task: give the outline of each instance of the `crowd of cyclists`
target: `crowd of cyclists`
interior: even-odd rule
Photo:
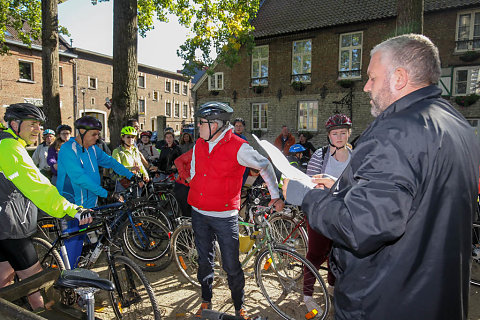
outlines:
[[[27,103],[9,105],[5,114],[6,127],[2,125],[0,136],[0,152],[7,155],[0,162],[2,185],[0,189],[0,211],[8,217],[0,231],[0,288],[13,282],[13,270],[22,279],[41,271],[35,251],[29,239],[36,229],[37,210],[62,219],[63,232],[71,232],[79,229],[79,225],[90,223],[92,219],[90,208],[97,207],[99,198],[108,201],[123,201],[120,193],[130,186],[131,181],[141,182],[175,180],[174,193],[183,216],[192,217],[192,207],[189,202],[197,205],[194,211],[210,218],[219,210],[202,210],[199,200],[188,200],[191,180],[196,171],[191,168],[195,143],[192,134],[183,131],[178,142],[172,128],[165,128],[164,139],[153,143],[151,131],[140,132],[138,120],[129,120],[121,130],[121,144],[110,153],[110,149],[100,136],[102,125],[98,119],[86,115],[75,121],[74,128],[62,123],[55,130],[43,129],[43,141],[36,149],[32,157],[28,156],[25,146],[35,142],[46,119],[41,109]],[[328,136],[328,145],[317,149],[309,142],[306,134],[300,132],[298,144],[292,134],[288,133],[288,158],[290,163],[313,177],[320,186],[331,187],[350,159],[351,147],[348,143],[352,124],[348,116],[337,114],[328,119],[325,126]],[[200,136],[206,142],[213,138],[218,142],[229,131],[240,139],[238,143],[246,146],[245,121],[240,117],[229,123],[233,111],[222,104],[216,103],[204,108],[199,127],[208,122],[210,138]],[[332,242],[308,227],[309,243],[307,257],[317,268],[326,261]],[[75,268],[85,240],[83,235],[66,240],[68,268]],[[258,161],[250,170],[242,161],[242,186],[250,175],[256,175],[263,170],[261,156],[251,153],[247,162]],[[32,309],[43,307],[43,301],[38,292],[28,296]],[[320,307],[305,293],[304,302],[308,311]],[[249,318],[243,307],[243,295],[235,307],[243,317]],[[107,190],[104,178],[115,181],[113,190]],[[304,292],[312,292],[313,283],[304,282]],[[211,285],[202,291],[204,300],[206,290],[211,300]],[[329,272],[328,282],[333,287],[335,279]],[[271,184],[276,179],[274,175],[266,180]],[[212,122],[218,125],[216,131],[212,133]],[[285,144],[278,148],[284,152]],[[238,214],[238,209],[233,209],[232,213]],[[202,304],[201,309],[211,306]],[[271,194],[275,195],[273,188]]]

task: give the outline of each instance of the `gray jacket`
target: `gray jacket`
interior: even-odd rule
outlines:
[[[401,320],[429,319],[467,319],[469,292],[469,263],[471,255],[471,223],[477,204],[480,156],[480,149],[472,128],[462,115],[440,96],[441,90],[434,86],[429,86],[411,93],[392,104],[367,128],[358,141],[349,165],[339,179],[340,189],[337,194],[315,188],[306,194],[302,206],[312,227],[332,240],[334,244],[330,262],[331,268],[337,278],[335,289],[335,305],[336,319]]]

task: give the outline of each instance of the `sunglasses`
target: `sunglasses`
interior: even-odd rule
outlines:
[[[199,124],[201,125],[211,123],[213,122],[206,120],[208,121],[205,121],[199,120]]]

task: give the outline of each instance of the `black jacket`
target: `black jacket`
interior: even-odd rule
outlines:
[[[418,90],[400,99],[387,108],[365,131],[358,141],[350,163],[340,178],[338,194],[316,189],[307,193],[301,208],[307,213],[310,226],[333,240],[334,244],[331,259],[331,268],[337,278],[335,289],[335,305],[336,319],[442,320],[467,319],[469,293],[469,263],[471,255],[471,224],[477,198],[480,157],[479,145],[471,127],[461,114],[440,97],[441,91],[434,85]]]

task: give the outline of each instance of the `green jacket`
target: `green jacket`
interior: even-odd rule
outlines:
[[[0,213],[1,218],[0,229],[0,240],[5,239],[18,239],[27,237],[35,233],[37,218],[37,207],[54,217],[61,218],[68,214],[69,216],[74,217],[77,212],[76,208],[77,206],[69,202],[59,194],[55,186],[53,186],[47,178],[41,174],[39,170],[34,164],[32,159],[28,154],[26,148],[26,142],[19,137],[10,129],[0,132]]]

